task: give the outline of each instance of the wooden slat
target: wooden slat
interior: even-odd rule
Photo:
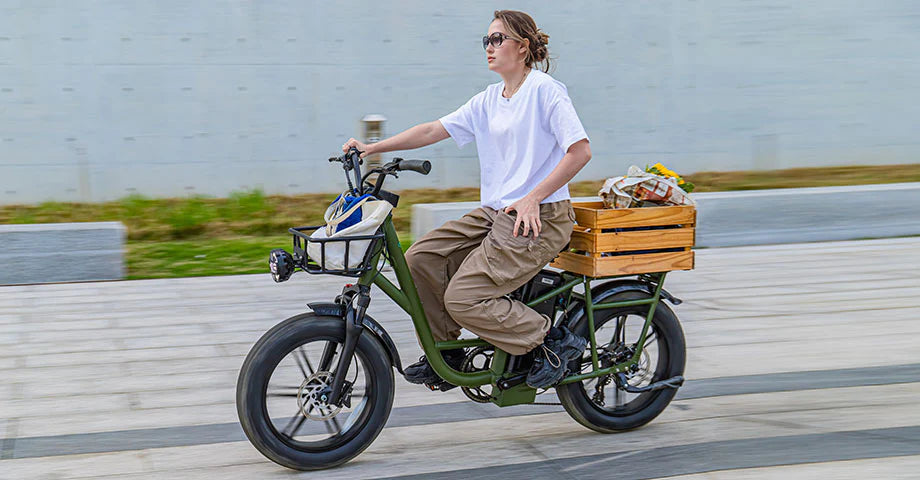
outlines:
[[[681,228],[639,231],[602,233],[586,232],[578,230],[572,232],[570,248],[591,252],[616,252],[685,247],[690,247],[694,246],[695,228]]]
[[[615,256],[611,257],[593,258],[568,252],[562,252],[551,265],[558,268],[575,273],[596,277],[619,275],[629,275],[678,270],[690,270],[694,268],[694,253],[691,249],[683,252],[653,253],[649,254]]]
[[[568,252],[562,252],[550,265],[556,268],[583,275],[594,276],[594,259],[583,255],[578,255]]]
[[[577,224],[582,227],[595,229],[602,228],[622,228],[642,226],[674,225],[681,224],[689,225],[695,222],[696,211],[694,206],[678,206],[613,209],[603,208],[603,202],[582,202],[573,204]]]

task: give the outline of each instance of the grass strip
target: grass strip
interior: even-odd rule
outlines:
[[[156,199],[133,195],[117,201],[100,203],[74,203],[48,202],[37,205],[18,205],[0,206],[0,224],[106,221],[121,221],[128,229],[126,260],[129,279],[260,273],[266,273],[268,252],[273,248],[290,248],[290,237],[285,233],[290,226],[322,224],[322,213],[335,194],[313,194],[289,196],[274,196],[255,190],[246,192],[234,192],[227,198],[200,197]],[[697,186],[696,192],[701,192],[916,182],[920,182],[920,164],[802,168],[768,171],[704,172],[684,176]],[[399,207],[393,213],[397,231],[406,246],[409,240],[411,204],[478,201],[479,188],[453,188],[448,189],[418,189],[401,191]],[[571,196],[594,196],[604,180],[570,183]]]

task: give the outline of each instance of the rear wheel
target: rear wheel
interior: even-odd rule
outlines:
[[[640,359],[636,368],[626,374],[628,383],[636,388],[683,374],[686,355],[683,332],[673,311],[663,301],[658,304],[645,340],[640,348],[638,341],[647,315],[648,305],[599,310],[595,311],[595,332],[601,369],[629,359],[635,351],[641,350]],[[618,387],[613,374],[556,387],[558,395],[567,412],[579,423],[598,432],[609,433],[637,428],[651,421],[665,409],[676,393],[676,389],[670,388],[642,393],[629,393]],[[604,303],[648,298],[648,294],[628,290],[603,299]],[[586,351],[582,359],[570,366],[570,370],[586,373],[592,370],[591,352]],[[587,317],[583,316],[572,324],[573,333],[589,338]]]
[[[307,313],[286,320],[267,332],[254,346],[243,364],[237,386],[237,408],[243,430],[254,446],[272,461],[292,469],[309,470],[332,467],[350,460],[370,445],[383,428],[392,407],[394,391],[394,376],[385,350],[372,335],[361,334],[345,379],[349,401],[343,408],[328,404],[318,392],[331,383],[345,337],[345,325],[343,319]]]

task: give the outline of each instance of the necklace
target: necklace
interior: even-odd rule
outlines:
[[[514,90],[510,92],[506,98],[510,99],[518,90],[521,86],[529,74],[529,68],[522,77],[522,78],[518,84],[514,89]],[[507,84],[505,87],[505,91],[507,92]]]

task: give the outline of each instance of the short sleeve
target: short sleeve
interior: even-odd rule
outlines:
[[[570,147],[575,143],[583,139],[588,139],[587,135],[570,99],[564,88],[555,88],[550,96],[549,117],[549,127],[563,151],[567,152]]]
[[[475,139],[475,131],[474,126],[476,118],[478,106],[481,106],[482,97],[485,93],[480,93],[473,97],[455,111],[439,119],[444,128],[457,144],[459,148]]]

